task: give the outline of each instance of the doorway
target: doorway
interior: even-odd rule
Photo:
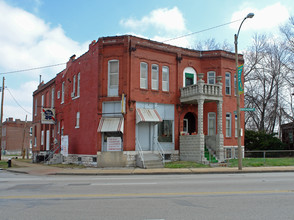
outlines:
[[[189,112],[184,116],[184,122],[183,120],[184,125],[184,129],[185,129],[187,133],[192,134],[194,132],[196,132],[196,119],[193,113]]]

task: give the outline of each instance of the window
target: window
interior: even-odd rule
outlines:
[[[35,116],[37,116],[37,98],[35,98]]]
[[[210,112],[209,114],[208,112],[208,135],[211,136],[216,134],[216,114],[214,112]]]
[[[112,60],[108,62],[108,96],[118,96],[119,78],[119,61],[117,60]]]
[[[158,65],[154,64],[152,64],[152,88],[151,86],[152,90],[158,90],[158,80],[159,70]]]
[[[30,127],[30,136],[32,136],[33,132],[33,127]]]
[[[237,115],[235,115],[235,137],[238,137],[238,133],[237,122]]]
[[[227,95],[231,95],[231,73],[227,72],[225,74],[225,94]]]
[[[51,108],[54,108],[54,96],[55,90],[56,89],[52,88],[51,95]]]
[[[231,137],[231,113],[226,113],[226,137]]]
[[[185,73],[185,86],[193,85],[194,83],[194,74],[189,73]]]
[[[161,142],[172,142],[173,138],[173,121],[171,120],[163,120],[162,122],[158,124],[158,141]]]
[[[236,97],[237,93],[237,86],[236,88],[237,85],[236,74],[234,74],[234,94]]]
[[[41,145],[44,145],[44,130],[42,130],[41,133]]]
[[[44,95],[42,95],[41,100],[41,108],[45,107],[44,106]]]
[[[188,119],[183,119],[183,132],[188,133]]]
[[[162,69],[162,91],[169,91],[169,68],[165,66],[163,66]]]
[[[36,148],[37,144],[37,137],[35,135],[34,140],[34,145]]]
[[[65,82],[63,82],[62,85],[61,98],[61,104],[64,103],[65,87]]]
[[[73,99],[76,95],[76,90],[75,92],[76,88],[76,75],[74,75],[73,78],[73,83],[72,81],[73,85],[72,97]]]
[[[79,128],[80,120],[80,112],[77,112],[76,117],[76,124],[75,128]]]
[[[60,131],[60,121],[58,121],[57,132],[59,135]]]
[[[141,62],[140,67],[140,88],[144,89],[148,89],[148,64],[143,62]]]
[[[77,94],[76,94],[78,98],[80,95],[80,73],[78,73],[77,78]]]
[[[216,82],[215,75],[216,75],[214,71],[209,71],[207,74],[207,83],[210,84],[216,84]]]
[[[33,141],[30,139],[30,150],[32,147]]]

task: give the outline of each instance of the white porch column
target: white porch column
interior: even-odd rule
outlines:
[[[217,133],[216,137],[217,151],[217,156],[220,161],[223,161],[224,159],[224,140],[223,131],[222,114],[222,109],[223,101],[218,101],[217,106]]]
[[[204,99],[199,99],[197,100],[198,104],[198,134],[202,135],[203,133],[203,109]]]
[[[222,120],[222,109],[223,101],[218,101],[217,106],[217,130],[218,132],[216,133],[221,134],[223,134],[222,128],[223,129],[222,123],[223,125]]]

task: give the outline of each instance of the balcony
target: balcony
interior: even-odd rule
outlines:
[[[198,84],[191,85],[180,89],[181,95],[180,100],[182,103],[189,104],[194,104],[198,102],[199,101],[196,101],[201,99],[205,102],[218,101],[222,101],[222,87],[221,78],[223,77],[219,76],[217,78],[217,84],[210,84],[204,83],[203,79],[204,73],[199,73],[201,74],[198,74],[199,79],[197,83]]]

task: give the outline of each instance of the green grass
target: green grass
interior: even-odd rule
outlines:
[[[8,168],[8,166],[7,161],[1,160],[0,163],[0,168],[4,169]]]
[[[185,161],[177,161],[173,162],[169,162],[165,163],[165,168],[198,168],[209,167],[208,165],[200,164],[195,162]]]
[[[243,158],[242,162],[242,166],[245,167],[253,167],[270,166],[294,166],[294,158],[254,158]],[[229,167],[238,167],[238,159],[232,159],[230,160],[229,161]]]

